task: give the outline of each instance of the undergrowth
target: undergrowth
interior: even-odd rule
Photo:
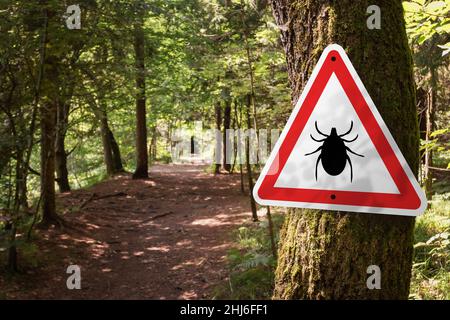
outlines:
[[[450,299],[450,193],[443,194],[434,196],[429,209],[421,216],[416,219],[415,243],[415,252],[412,276],[410,298],[415,299]]]
[[[267,220],[241,227],[235,232],[237,244],[236,248],[230,250],[227,257],[229,264],[228,268],[229,272],[228,281],[219,285],[215,290],[214,295],[215,299],[234,299],[238,300],[249,299],[270,299],[272,294],[274,283],[274,269],[276,265],[276,260],[273,256],[271,248],[271,244]],[[280,214],[274,213],[272,219],[274,224],[275,238],[276,243],[278,243],[278,232],[284,217]]]
[[[450,299],[450,192],[434,196],[429,209],[416,220],[414,254],[410,294],[410,299]],[[229,271],[229,278],[228,283],[222,283],[215,290],[215,299],[270,299],[274,288],[274,273],[276,262],[272,255],[267,221],[259,223],[239,228],[236,232],[237,248],[232,250],[228,253]],[[282,214],[274,214],[276,241],[278,241],[278,234],[283,218]]]

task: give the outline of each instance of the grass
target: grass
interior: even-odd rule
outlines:
[[[414,255],[410,294],[410,299],[450,299],[450,192],[434,196],[429,209],[416,220]],[[228,253],[229,271],[229,278],[228,283],[222,283],[216,288],[214,296],[217,299],[270,299],[274,288],[274,273],[276,262],[271,253],[270,239],[268,235],[267,223],[266,221],[239,228],[236,232],[236,242],[237,248],[232,250]],[[279,213],[273,215],[275,223],[276,240],[278,240],[278,232],[283,220],[283,215]]]
[[[416,219],[415,241],[415,251],[410,294],[410,299],[450,299],[450,193],[445,193],[434,196],[429,209],[421,216]]]

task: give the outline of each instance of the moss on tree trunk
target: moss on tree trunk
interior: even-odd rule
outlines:
[[[293,103],[297,100],[324,48],[331,43],[338,43],[344,48],[413,171],[417,172],[419,156],[419,135],[415,104],[414,82],[412,75],[412,61],[405,31],[401,0],[386,0],[374,2],[358,0],[325,1],[287,0],[271,0],[277,24],[281,26],[282,40],[286,53],[290,83],[293,93]],[[412,262],[414,218],[396,216],[295,209],[289,212],[281,233],[274,299],[404,299],[408,298]],[[381,30],[368,30],[366,9],[371,3],[381,7]],[[365,284],[368,276],[366,272],[368,265],[378,265],[381,270],[381,289],[369,290]]]

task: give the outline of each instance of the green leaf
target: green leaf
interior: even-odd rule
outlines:
[[[411,12],[416,13],[421,11],[422,10],[422,6],[415,2],[411,2],[407,1],[405,2],[403,2],[403,7],[406,12]]]
[[[450,22],[448,23],[447,23],[443,25],[437,27],[436,30],[439,33],[450,33]]]
[[[430,135],[431,138],[432,136],[432,138],[446,133],[450,131],[450,128],[443,128],[445,129],[440,129],[432,132]]]
[[[428,36],[422,34],[422,35],[419,36],[418,40],[418,44],[420,45],[424,43],[429,37],[426,37]]]
[[[426,5],[425,10],[425,11],[429,13],[431,12],[435,12],[441,9],[446,7],[446,3],[443,1],[435,1]]]

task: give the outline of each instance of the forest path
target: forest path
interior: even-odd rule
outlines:
[[[129,175],[121,175],[86,189],[59,195],[58,208],[73,208],[63,216],[75,229],[40,231],[41,238],[38,242],[41,259],[38,269],[28,271],[15,286],[19,290],[7,293],[8,297],[36,298],[127,299],[199,299],[211,297],[211,288],[228,276],[225,257],[232,244],[232,231],[250,219],[248,198],[240,192],[239,175],[215,175],[204,173],[204,166],[188,165],[156,165],[151,168],[149,180],[132,180]],[[72,263],[81,267],[81,290],[68,290],[66,286],[66,269]],[[82,210],[77,210],[94,192],[96,196],[112,195],[120,192],[124,194],[87,202]]]

